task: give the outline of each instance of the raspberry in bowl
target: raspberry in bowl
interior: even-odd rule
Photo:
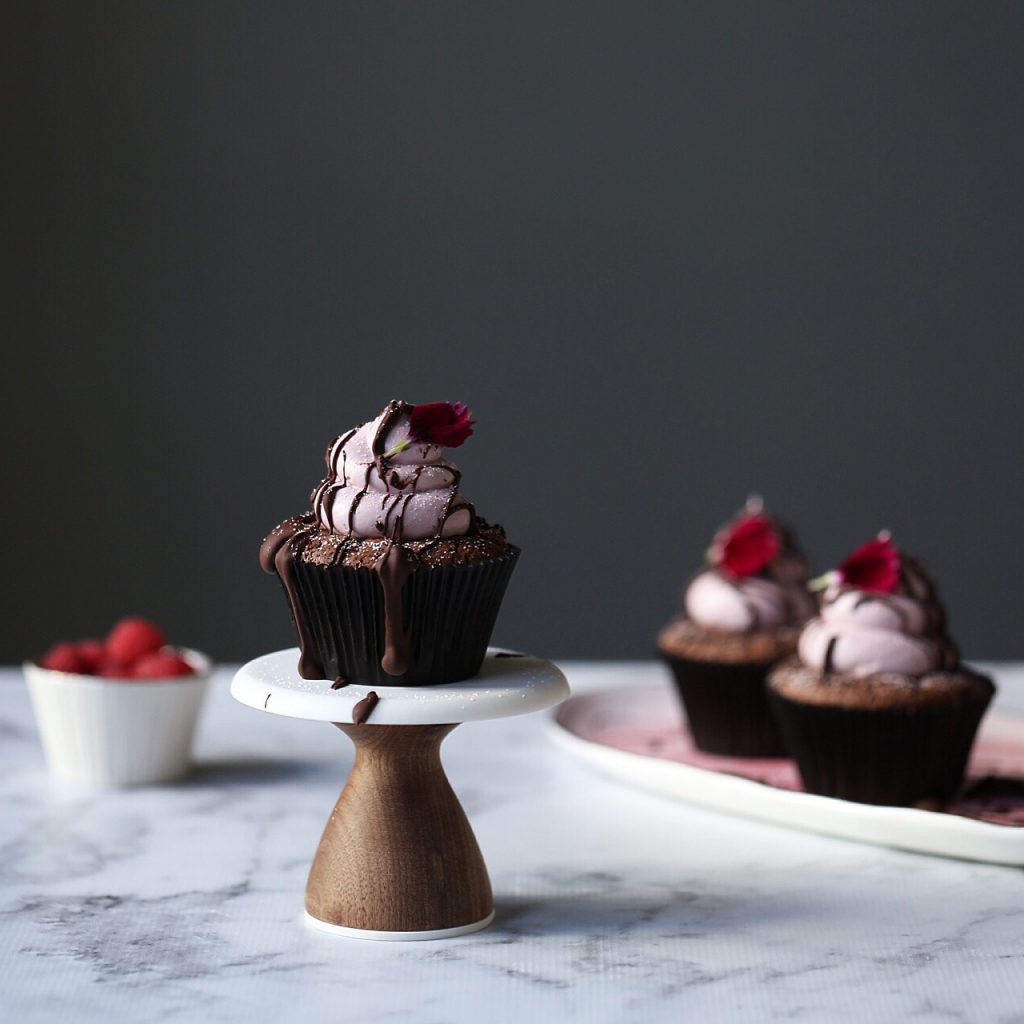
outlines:
[[[208,658],[196,651],[168,645],[163,631],[155,624],[139,617],[119,620],[104,641],[92,640],[56,644],[36,661],[25,662],[24,670],[46,760],[52,774],[59,780],[97,787],[116,787],[159,783],[179,778],[189,771],[193,735],[212,666]]]

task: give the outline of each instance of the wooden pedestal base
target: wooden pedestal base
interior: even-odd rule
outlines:
[[[438,749],[456,723],[488,720],[537,711],[562,701],[570,692],[564,676],[552,663],[521,653],[490,648],[477,677],[459,682],[417,687],[369,687],[357,683],[338,689],[314,686],[297,674],[298,649],[279,651],[256,658],[241,667],[232,681],[231,694],[242,703],[266,713],[335,724],[352,739],[356,749],[355,765],[322,836],[306,885],[306,911],[313,924],[333,933],[380,939],[444,938],[486,927],[494,913],[488,874],[467,819],[443,772]],[[371,722],[358,726],[351,723],[371,691],[378,697]]]
[[[456,725],[355,725],[336,723],[357,748],[354,767],[323,833],[307,882],[305,905],[308,914],[318,922],[349,934],[364,930],[371,937],[415,938],[417,931],[454,934],[487,925],[494,910],[487,869],[468,821],[445,775],[440,759],[440,743]]]

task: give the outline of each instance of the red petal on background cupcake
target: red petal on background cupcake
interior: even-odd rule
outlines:
[[[778,555],[780,545],[778,534],[771,520],[761,515],[751,515],[740,518],[730,529],[722,544],[717,564],[735,577],[742,578],[756,575],[768,567]]]
[[[838,567],[836,571],[842,583],[860,590],[891,594],[896,590],[900,580],[901,562],[899,551],[888,536],[884,535],[863,545],[850,554]]]
[[[474,423],[470,409],[462,402],[435,402],[415,405],[410,415],[410,431],[414,442],[432,444],[447,447],[459,447],[473,432]]]

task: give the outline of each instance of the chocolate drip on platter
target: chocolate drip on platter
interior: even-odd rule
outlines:
[[[354,725],[362,725],[366,723],[379,702],[379,696],[375,691],[371,691],[354,706],[352,713],[352,720]]]

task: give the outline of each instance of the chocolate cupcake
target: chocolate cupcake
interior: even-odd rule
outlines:
[[[262,568],[278,576],[288,597],[301,648],[298,670],[303,678],[388,685],[430,685],[470,678],[479,672],[506,586],[519,555],[500,526],[488,524],[460,494],[460,471],[442,455],[442,447],[459,447],[473,431],[469,410],[461,403],[410,404],[393,400],[378,417],[331,441],[326,454],[328,474],[311,495],[312,510],[279,524],[264,541],[259,555]]]
[[[800,627],[814,611],[814,601],[806,589],[808,566],[789,529],[764,511],[760,499],[753,497],[737,517],[717,532],[707,555],[708,567],[690,580],[683,595],[684,614],[665,627],[658,636],[658,650],[672,671],[695,744],[704,752],[751,757],[782,756],[786,751],[765,695],[766,674],[780,660],[795,652]]]
[[[806,625],[799,640],[798,655],[779,665],[770,676],[769,697],[787,745],[808,792],[866,803],[904,805],[950,798],[961,783],[975,735],[995,689],[991,680],[963,664],[946,631],[946,615],[933,583],[919,562],[899,552],[886,533],[855,551],[838,569],[822,578],[825,589],[820,614]]]

